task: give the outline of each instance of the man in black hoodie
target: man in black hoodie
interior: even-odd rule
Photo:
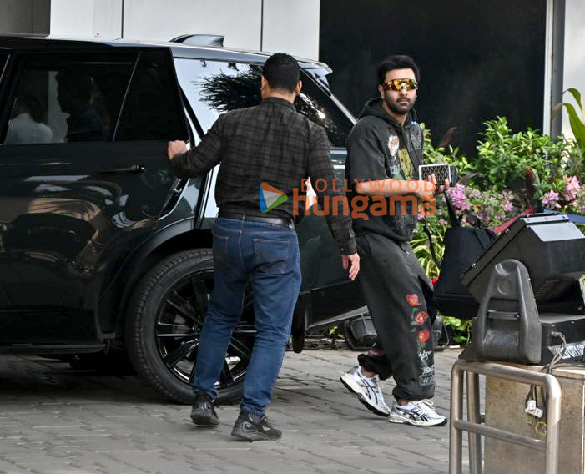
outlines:
[[[409,56],[395,55],[385,59],[378,68],[378,98],[369,101],[349,136],[347,144],[346,180],[351,190],[348,195],[351,204],[361,264],[360,282],[378,337],[378,343],[369,352],[358,357],[359,364],[341,377],[342,383],[369,409],[378,415],[390,417],[390,421],[418,426],[446,425],[447,418],[436,413],[433,403],[435,375],[431,334],[431,319],[434,315],[431,307],[432,287],[409,244],[415,228],[420,202],[431,202],[434,195],[444,191],[444,186],[437,187],[433,175],[430,181],[418,181],[418,167],[423,161],[423,134],[411,111],[415,101],[420,76],[418,67]],[[377,381],[394,376],[396,383],[393,393],[395,400],[391,408],[387,407]]]

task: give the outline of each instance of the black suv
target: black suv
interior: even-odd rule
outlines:
[[[189,402],[192,396],[188,381],[197,353],[198,337],[213,282],[212,243],[211,230],[217,211],[212,193],[217,169],[200,179],[182,180],[174,176],[166,153],[168,139],[183,139],[196,144],[220,113],[259,103],[259,71],[268,55],[174,42],[161,44],[120,41],[82,41],[0,36],[0,352],[82,357],[125,349],[138,372],[161,392],[175,401]],[[340,264],[339,253],[323,217],[310,214],[296,225],[301,246],[303,282],[292,328],[294,350],[301,351],[307,328],[358,315],[364,303],[358,285],[350,282]],[[333,165],[343,180],[345,155],[344,142],[354,120],[330,92],[326,78],[330,71],[326,65],[300,59],[304,89],[296,104],[298,110],[325,128],[331,141]],[[253,295],[248,293],[244,315],[233,336],[219,385],[221,399],[227,400],[238,396],[254,339]]]

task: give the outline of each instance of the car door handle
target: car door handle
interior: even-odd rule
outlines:
[[[139,164],[133,164],[135,165],[130,165],[126,167],[117,168],[102,170],[103,175],[104,174],[112,174],[139,173],[144,172],[145,169],[143,165]]]

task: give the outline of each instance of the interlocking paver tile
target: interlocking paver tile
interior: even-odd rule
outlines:
[[[448,471],[448,426],[425,429],[393,424],[368,412],[339,382],[339,376],[355,364],[358,352],[342,349],[305,350],[302,354],[287,353],[269,414],[275,425],[283,430],[283,437],[278,443],[247,443],[233,440],[229,433],[239,412],[237,406],[218,407],[221,426],[213,430],[196,428],[189,420],[189,407],[169,404],[136,377],[100,375],[89,371],[74,371],[65,363],[38,357],[3,356],[0,361],[0,473],[79,474],[143,474],[234,473],[287,474],[298,473],[339,474],[360,472],[413,474],[444,473]],[[440,411],[447,412],[449,405],[451,367],[459,352],[450,350],[436,354],[438,384],[435,402]],[[392,382],[382,382],[383,390],[391,399]]]

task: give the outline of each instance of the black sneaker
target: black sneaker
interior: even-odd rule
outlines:
[[[255,415],[245,410],[241,410],[238,418],[231,433],[232,436],[248,441],[278,440],[281,436],[281,431],[273,427],[269,422],[265,416]]]
[[[190,417],[195,425],[202,426],[215,426],[219,425],[219,419],[215,411],[212,398],[204,392],[195,392],[195,397]]]

